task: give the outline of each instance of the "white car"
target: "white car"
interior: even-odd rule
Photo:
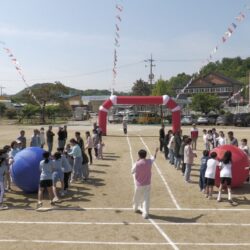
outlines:
[[[209,124],[209,122],[208,117],[204,116],[200,116],[199,118],[198,116],[197,123],[197,124],[201,125],[201,124],[205,125]]]

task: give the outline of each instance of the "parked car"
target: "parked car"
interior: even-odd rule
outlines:
[[[207,116],[202,116],[198,117],[198,118],[196,123],[200,125],[202,124],[203,125],[208,125],[209,124],[209,120]]]
[[[181,120],[181,125],[193,125],[191,124],[195,123],[195,121],[193,117],[191,116],[183,116],[183,118]]]
[[[129,123],[133,123],[134,124],[138,122],[139,114],[137,113],[130,113],[126,115],[125,118],[128,122]]]
[[[161,122],[161,118],[157,113],[145,111],[146,112],[139,112],[138,123],[141,124],[160,124]]]
[[[228,114],[226,115],[221,115],[217,117],[216,121],[216,125],[232,125],[234,121],[233,122],[234,118],[234,115],[232,114]]]
[[[237,113],[239,114],[235,114],[234,117],[234,125],[237,126],[250,126],[250,113]]]
[[[111,115],[108,117],[108,121],[111,123],[122,123],[123,119],[123,115],[119,114],[114,114],[116,115]]]
[[[208,115],[208,124],[215,125],[216,124],[216,120],[218,116],[217,114],[212,114]]]

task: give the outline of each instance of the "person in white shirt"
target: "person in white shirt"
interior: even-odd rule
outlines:
[[[203,138],[205,149],[206,150],[210,151],[210,143],[212,136],[211,138],[211,134],[209,130],[208,132],[205,128],[203,131]]]
[[[217,200],[219,203],[221,200],[221,193],[223,185],[226,184],[228,193],[228,201],[231,202],[232,202],[231,191],[232,170],[232,155],[231,151],[226,151],[224,154],[222,161],[219,163],[220,173],[221,183],[219,189]]]
[[[168,144],[169,154],[169,160],[170,164],[174,165],[174,136],[171,132],[169,142]]]
[[[207,162],[207,168],[205,174],[206,193],[206,197],[210,199],[212,199],[213,189],[215,182],[216,167],[220,163],[216,160],[217,154],[216,152],[212,152],[210,155],[210,159]]]
[[[82,175],[83,177],[82,170],[82,151],[76,140],[73,137],[70,141],[71,150],[67,151],[68,155],[73,157],[73,166],[71,178],[71,183],[75,181],[77,178],[81,178],[79,179],[82,180]]]
[[[86,149],[88,150],[89,159],[90,161],[90,165],[92,165],[93,161],[92,155],[93,141],[92,137],[91,136],[89,131],[88,131],[84,134],[86,134],[86,138],[87,142],[85,148]]]
[[[217,142],[217,146],[221,146],[227,144],[226,139],[226,138],[223,131],[220,131],[219,134],[220,135],[216,138]]]

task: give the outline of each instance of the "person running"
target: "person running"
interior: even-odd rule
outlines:
[[[86,149],[88,150],[88,152],[90,163],[91,166],[93,162],[92,154],[93,142],[93,140],[91,136],[89,131],[88,131],[84,134],[86,134],[86,142],[87,140],[85,148]]]
[[[43,198],[43,194],[45,189],[49,190],[48,191],[49,196],[50,200],[50,204],[53,205],[53,199],[52,182],[53,164],[51,160],[50,159],[50,153],[48,152],[44,152],[43,155],[44,161],[43,159],[40,163],[40,167],[39,168],[41,172],[40,177],[40,181],[38,195],[38,199],[37,208],[38,208],[42,207],[43,203],[42,204]]]
[[[154,157],[149,158],[151,159],[146,159],[147,153],[144,149],[139,150],[138,154],[139,158],[132,168],[131,173],[134,174],[135,178],[135,186],[136,184],[135,191],[133,201],[133,208],[136,213],[140,212],[139,211],[139,207],[141,204],[143,205],[142,210],[142,214],[143,218],[148,219],[149,214],[150,200],[151,177],[151,173],[152,165],[157,156],[158,148],[156,148]]]
[[[220,202],[221,200],[221,193],[223,185],[225,185],[227,186],[228,196],[228,201],[231,202],[232,202],[231,188],[232,174],[232,155],[231,151],[226,151],[224,154],[222,161],[219,163],[220,175],[221,181],[218,194],[217,201]]]
[[[52,130],[52,126],[49,126],[49,127],[46,133],[47,141],[48,149],[48,151],[51,155],[53,148],[53,142],[55,134],[54,133]]]
[[[216,159],[217,155],[217,153],[216,152],[212,152],[210,155],[210,159],[207,162],[207,168],[205,173],[205,177],[206,193],[206,197],[210,199],[212,199],[213,192],[213,188],[215,184],[215,180],[216,168],[219,163]]]
[[[124,116],[122,124],[123,126],[123,131],[126,136],[127,134],[127,120]]]

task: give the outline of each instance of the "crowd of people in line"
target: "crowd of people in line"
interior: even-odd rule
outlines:
[[[223,158],[218,161],[216,152],[209,153],[211,150],[226,144],[230,144],[240,148],[245,153],[250,157],[250,151],[246,137],[242,139],[239,144],[238,141],[234,136],[233,131],[229,131],[226,137],[223,131],[217,132],[214,127],[210,130],[204,129],[202,137],[204,143],[203,154],[201,160],[199,185],[200,191],[204,192],[208,199],[212,199],[213,190],[215,183],[216,167],[219,166],[220,172],[220,180],[221,184],[218,192],[217,201],[221,202],[221,191],[223,186],[227,185],[228,197],[229,202],[232,202],[231,188],[232,174],[232,151],[225,151]],[[192,182],[190,178],[193,164],[194,164],[194,158],[198,156],[195,152],[197,149],[197,142],[199,135],[199,131],[195,124],[193,124],[189,135],[182,135],[182,131],[178,131],[174,134],[172,130],[168,130],[166,134],[164,124],[159,131],[160,151],[164,153],[165,158],[178,170],[181,170],[186,183],[190,183]]]
[[[45,128],[35,129],[30,141],[30,147],[38,147],[45,148],[46,143],[48,150],[43,153],[43,159],[40,163],[39,167],[41,172],[39,186],[37,207],[40,208],[43,204],[43,194],[45,189],[47,189],[49,194],[50,202],[52,204],[60,202],[60,198],[67,194],[70,183],[74,183],[76,181],[88,181],[89,175],[89,167],[93,162],[92,150],[94,149],[94,154],[96,159],[103,159],[103,150],[104,144],[102,138],[102,132],[95,122],[92,130],[93,135],[87,130],[85,134],[86,138],[85,143],[79,131],[75,131],[75,138],[71,138],[68,142],[68,137],[67,126],[59,127],[57,134],[58,138],[57,149],[53,151],[54,140],[55,134],[51,125],[45,133]],[[6,209],[8,208],[3,202],[4,193],[11,191],[12,182],[11,175],[11,170],[14,160],[16,154],[27,147],[27,139],[25,135],[25,131],[21,130],[19,135],[16,140],[12,141],[9,145],[5,145],[0,151],[0,209]],[[58,192],[57,185],[58,181],[60,184],[60,192]]]

